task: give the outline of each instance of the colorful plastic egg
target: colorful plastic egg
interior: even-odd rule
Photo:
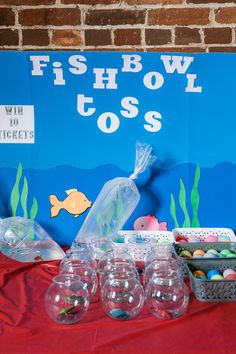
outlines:
[[[227,275],[232,274],[236,274],[236,272],[232,269],[227,269],[223,272],[223,276],[226,278]]]
[[[231,240],[229,236],[225,235],[219,235],[218,240],[221,242],[230,242]]]
[[[214,274],[213,277],[212,275],[210,279],[213,280],[224,280],[224,277],[220,274]]]
[[[228,249],[223,249],[220,253],[225,257],[228,257],[226,256],[232,252]]]
[[[204,256],[205,253],[206,252],[201,249],[198,249],[193,252],[193,257],[195,257],[197,255]]]
[[[197,270],[193,272],[193,276],[197,278],[201,276],[205,278],[206,278],[206,277],[205,273],[201,270]]]
[[[219,271],[215,269],[211,269],[213,270],[209,270],[207,273],[207,278],[210,279],[212,279],[210,278],[214,275],[218,275],[216,274],[221,275],[220,271]]]
[[[218,252],[218,251],[214,249],[211,249],[207,251],[207,253],[210,252],[208,253],[216,254],[217,256]]]
[[[200,279],[205,280],[207,279],[206,276],[203,276],[201,275],[196,278]]]
[[[230,258],[236,258],[236,254],[234,253],[230,253],[225,257]]]
[[[215,258],[215,254],[213,254],[209,252],[207,252],[206,254],[205,252],[204,258]]]
[[[236,280],[236,273],[234,274],[229,274],[224,278],[227,280]]]
[[[203,241],[208,242],[218,242],[218,236],[213,234],[209,235],[205,238],[205,240]]]
[[[203,258],[203,255],[196,253],[198,254],[193,255],[193,258]]]
[[[180,257],[187,258],[192,258],[192,254],[187,250],[183,250],[180,254]]]
[[[190,235],[188,238],[188,242],[201,242],[200,238],[198,236],[194,235]]]
[[[179,236],[176,236],[175,240],[177,241],[175,242],[184,243],[188,243],[188,240],[185,236],[181,235],[177,235]]]

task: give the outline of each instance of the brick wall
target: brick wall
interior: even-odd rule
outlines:
[[[236,0],[177,0],[125,0],[121,1],[109,0],[0,0],[0,49],[39,50],[73,50],[92,51],[97,50],[122,51],[181,51],[196,52],[203,51],[210,52],[215,51],[236,52],[235,32],[236,28]]]

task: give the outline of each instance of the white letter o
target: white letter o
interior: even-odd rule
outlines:
[[[144,76],[143,81],[144,84],[148,89],[155,90],[159,89],[163,84],[164,83],[164,79],[162,75],[160,73],[156,72],[149,72]],[[155,79],[153,84],[152,82],[153,78]]]
[[[120,123],[119,118],[114,113],[110,112],[106,112],[102,114],[101,114],[98,119],[97,124],[100,130],[104,132],[105,133],[112,133],[116,131],[119,127]],[[110,119],[110,125],[108,128],[107,124],[107,120]]]

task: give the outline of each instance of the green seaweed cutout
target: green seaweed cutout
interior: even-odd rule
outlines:
[[[11,194],[11,202],[12,216],[16,216],[16,213],[20,198],[19,188],[19,184],[21,179],[22,173],[22,165],[20,162],[17,169],[17,172],[15,181]]]
[[[120,194],[118,191],[117,196],[117,215],[119,219],[123,216],[124,209],[123,204],[123,202]]]
[[[124,208],[122,199],[120,194],[118,191],[117,195],[117,198],[116,203],[111,203],[106,215],[105,216],[105,224],[103,221],[101,213],[97,213],[96,216],[96,222],[98,226],[100,233],[105,236],[111,235],[112,232],[111,227],[111,222],[115,215],[117,217],[119,224],[124,212]]]
[[[196,167],[194,181],[193,186],[191,190],[190,197],[192,212],[192,214],[193,218],[191,223],[190,220],[189,214],[187,209],[186,196],[186,191],[183,180],[180,177],[179,203],[179,204],[184,215],[184,218],[183,227],[190,227],[190,223],[192,228],[193,227],[200,227],[200,223],[198,217],[198,212],[200,200],[198,188],[200,177],[200,168],[198,164]],[[171,192],[170,213],[174,221],[174,228],[178,228],[180,223],[178,221],[176,213],[176,205],[174,197],[172,193]]]
[[[111,203],[106,216],[106,220],[105,235],[107,235],[111,234],[111,226],[110,228],[111,221],[114,216],[115,212],[115,209],[113,203]]]
[[[190,227],[190,219],[186,205],[186,192],[184,184],[182,179],[180,177],[180,184],[179,199],[179,203],[184,215],[184,220],[183,227]]]
[[[38,204],[36,198],[34,197],[32,205],[30,212],[30,219],[34,220],[37,214],[38,210]]]
[[[27,179],[24,175],[23,183],[23,187],[21,193],[20,192],[19,188],[22,176],[23,170],[22,165],[23,164],[19,163],[17,170],[15,182],[11,193],[11,202],[12,216],[16,216],[19,205],[19,201],[21,202],[21,206],[23,211],[23,216],[24,218],[28,218],[27,202],[28,196],[28,184]],[[38,212],[38,204],[36,198],[34,197],[31,208],[29,213],[30,217],[30,219],[34,220]]]
[[[27,205],[28,189],[28,185],[26,177],[24,177],[23,190],[22,188],[21,199],[21,204],[23,211],[24,214],[23,215],[24,218],[28,218]]]
[[[176,214],[176,205],[174,197],[172,193],[171,192],[171,196],[170,211],[171,215],[174,221],[174,226],[175,228],[179,228],[179,225]]]
[[[103,235],[103,225],[102,216],[100,212],[99,211],[96,215],[96,221],[99,228],[101,234]]]
[[[106,224],[110,224],[111,221],[114,215],[115,209],[113,204],[112,202],[108,210],[106,217]]]
[[[105,235],[110,235],[111,233],[111,229],[110,224],[106,224],[105,227]]]
[[[198,212],[200,200],[198,189],[198,186],[200,178],[200,168],[198,164],[196,167],[194,182],[191,192],[191,197],[190,195],[192,209],[193,213],[193,217],[191,225],[191,227],[200,227],[200,224],[198,218]]]

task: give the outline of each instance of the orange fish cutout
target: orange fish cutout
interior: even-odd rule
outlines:
[[[67,195],[67,197],[62,201],[58,200],[57,196],[55,195],[51,195],[49,196],[50,204],[52,205],[51,210],[51,218],[56,217],[62,209],[64,209],[75,217],[77,217],[83,213],[89,208],[91,207],[92,203],[87,198],[84,193],[80,192],[76,189],[71,189],[66,191]]]

